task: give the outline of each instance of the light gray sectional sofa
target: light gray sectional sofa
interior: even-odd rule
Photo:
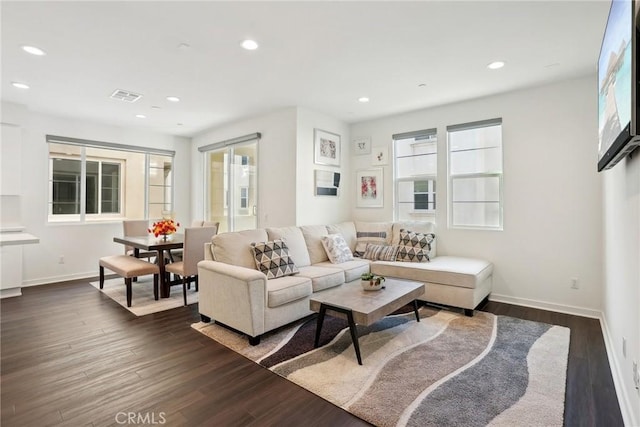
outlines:
[[[399,244],[401,229],[422,233],[435,233],[434,224],[425,222],[393,223],[344,222],[336,225],[299,226],[261,229],[217,234],[205,248],[205,259],[198,264],[199,284],[199,311],[203,321],[214,320],[248,335],[251,344],[258,344],[262,334],[311,314],[309,298],[314,293],[360,279],[360,274],[368,272],[389,277],[425,282],[425,293],[421,300],[462,308],[471,316],[475,307],[491,292],[493,266],[489,261],[449,256],[436,257],[437,235],[431,246],[429,262],[375,261],[359,258],[335,264],[330,261],[322,244],[322,237],[331,234],[342,234],[352,252],[363,250],[367,243]],[[288,247],[290,256],[299,272],[293,275],[270,279],[257,268],[251,244],[282,239]]]

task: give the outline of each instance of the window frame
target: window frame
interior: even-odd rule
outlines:
[[[423,130],[401,133],[392,135],[393,161],[393,179],[394,183],[393,187],[394,191],[393,199],[394,221],[402,221],[423,220],[427,217],[433,217],[433,222],[435,222],[437,211],[437,207],[435,204],[435,197],[437,197],[437,191],[436,184],[438,179],[437,175],[438,169],[438,141],[437,128],[432,128]],[[399,177],[397,146],[398,141],[419,137],[434,138],[433,144],[435,148],[435,152],[426,154],[435,156],[435,173],[419,174],[408,176]],[[433,181],[434,209],[429,209],[425,210],[419,209],[415,209],[415,199],[412,195],[413,207],[409,212],[417,217],[413,218],[400,219],[400,202],[399,198],[400,192],[400,184],[410,182],[414,183],[419,181]],[[426,141],[414,140],[412,144],[430,144]],[[413,196],[418,193],[412,191]]]
[[[464,229],[481,230],[504,231],[504,152],[503,123],[502,118],[491,119],[448,126],[447,127],[447,137],[446,141],[447,149],[447,205],[448,211],[447,218],[448,228],[453,229]],[[482,172],[451,174],[452,166],[451,156],[452,152],[451,135],[452,132],[484,128],[498,126],[500,127],[500,139],[499,143],[500,153],[500,170],[489,170]],[[493,177],[498,178],[498,219],[499,223],[497,226],[487,225],[480,225],[458,224],[454,224],[454,203],[462,203],[454,201],[453,184],[456,179],[490,178]],[[465,151],[478,151],[488,147],[479,148]],[[497,148],[497,146],[488,148]]]

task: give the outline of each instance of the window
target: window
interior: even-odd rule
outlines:
[[[503,173],[502,156],[502,119],[493,119],[484,121],[457,125],[447,127],[448,141],[449,185],[449,223],[451,227],[502,229],[503,224],[502,191]]]
[[[172,157],[160,155],[148,155],[148,217],[153,218],[161,218],[165,216],[166,212],[172,212]]]
[[[248,198],[249,188],[247,187],[241,187],[240,190],[240,209],[244,209],[248,208]]]
[[[424,130],[393,135],[395,169],[394,167],[395,209],[395,218],[400,221],[405,220],[424,220],[435,221],[436,197],[437,153],[437,142],[436,129]]]
[[[414,211],[421,211],[425,212],[430,211],[434,211],[436,207],[435,192],[435,180],[427,180],[423,181],[414,181]]]
[[[49,199],[49,221],[81,221],[130,218],[161,218],[163,211],[172,210],[172,174],[173,152],[162,150],[147,150],[143,148],[110,143],[83,140],[47,135],[50,162],[49,175],[50,186]]]
[[[212,143],[198,148],[199,152],[203,153],[205,178],[204,216],[206,221],[220,222],[219,232],[255,229],[257,225],[257,204],[258,142],[260,138],[259,132],[224,141]]]

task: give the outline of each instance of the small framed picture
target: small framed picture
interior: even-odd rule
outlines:
[[[362,208],[382,208],[383,206],[384,195],[383,188],[383,168],[372,168],[374,169],[362,170],[358,170],[356,178],[357,191],[356,200],[356,206]]]
[[[341,176],[339,172],[328,171],[322,170],[315,170],[315,178],[314,183],[316,196],[339,196],[339,188]]]
[[[387,165],[388,163],[388,147],[375,147],[372,153],[372,165],[376,166]]]
[[[340,144],[340,135],[335,134],[319,129],[314,129],[314,163],[323,165],[336,166],[340,166],[340,153],[341,149]]]
[[[354,155],[363,155],[371,153],[371,139],[368,137],[364,138],[357,138],[352,141],[353,151]]]

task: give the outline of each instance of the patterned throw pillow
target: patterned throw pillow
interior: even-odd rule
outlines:
[[[344,238],[341,234],[330,234],[321,238],[321,242],[330,261],[335,264],[341,263],[353,260],[353,255],[349,247]]]
[[[436,236],[432,233],[418,233],[402,229],[400,231],[399,250],[397,256],[397,261],[414,262],[424,262],[429,261],[429,252],[431,248],[431,244]]]
[[[381,223],[371,222],[356,222],[356,246],[354,250],[354,256],[362,257],[366,249],[367,244],[371,243],[372,244],[386,245],[391,243],[392,223],[380,222]]]
[[[268,280],[298,273],[299,271],[289,253],[288,249],[283,240],[274,240],[272,241],[251,244],[251,250],[254,255],[257,269],[266,275]]]
[[[372,260],[395,261],[399,250],[399,246],[395,245],[384,245],[368,244],[362,258]]]

